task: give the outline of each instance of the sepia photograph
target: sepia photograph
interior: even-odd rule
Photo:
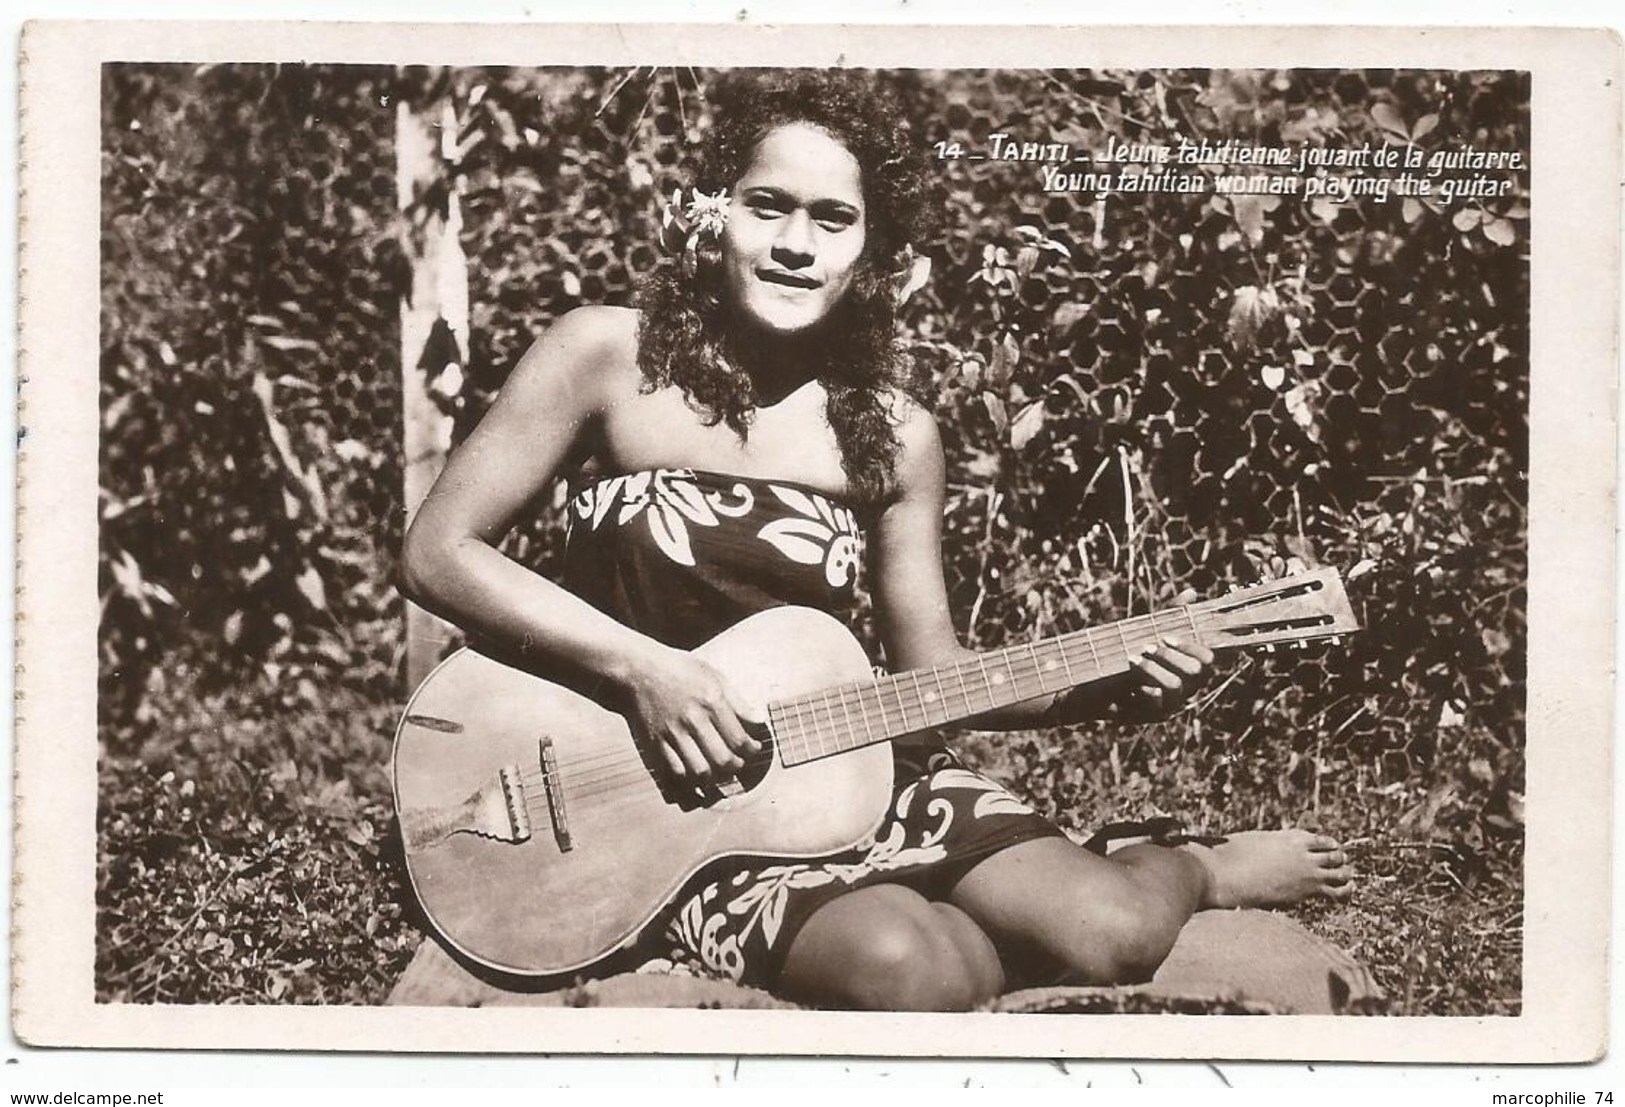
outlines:
[[[1534,64],[1155,68],[995,64],[753,64],[674,49],[675,63],[514,65],[320,60],[97,60],[93,431],[75,442],[94,469],[95,595],[68,603],[94,648],[93,937],[84,1005],[138,1019],[224,1007],[366,1019],[504,1007],[515,1017],[752,1018],[772,1051],[961,1052],[968,1037],[852,1044],[867,1012],[960,1013],[983,1055],[1021,1054],[1034,1024],[1099,1053],[1081,1028],[1127,1016],[1341,1015],[1353,1026],[1443,1018],[1518,1022],[1531,1004],[1527,803],[1536,806],[1531,679],[1531,442],[1533,371],[1532,241],[1555,195],[1538,190]],[[1323,1048],[1201,1031],[1197,1055],[1320,1056]],[[50,476],[24,456],[24,508]],[[1602,889],[1578,934],[1607,928]],[[1607,762],[1607,731],[1570,736]],[[34,696],[19,748],[44,737]],[[810,1011],[839,1036],[795,1035]]]

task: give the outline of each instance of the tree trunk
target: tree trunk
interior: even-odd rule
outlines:
[[[404,415],[403,462],[405,507],[409,524],[444,465],[451,444],[453,422],[429,394],[431,375],[423,372],[422,358],[437,324],[443,320],[455,338],[459,362],[466,361],[468,309],[467,263],[459,239],[461,220],[456,187],[449,192],[445,214],[429,213],[415,242],[410,293],[401,303],[401,362]],[[397,197],[402,212],[409,212],[421,188],[449,175],[443,161],[447,152],[455,153],[456,117],[449,101],[420,115],[403,102],[396,105]],[[409,687],[416,687],[439,660],[454,634],[449,626],[417,605],[407,602],[406,665]]]

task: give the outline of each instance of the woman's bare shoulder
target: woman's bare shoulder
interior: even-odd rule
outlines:
[[[531,351],[567,356],[570,360],[591,362],[598,369],[636,365],[639,314],[635,309],[603,305],[591,305],[573,309],[558,318],[540,337]]]
[[[893,498],[939,489],[944,477],[944,460],[941,436],[934,414],[929,407],[898,389],[891,389],[882,394],[881,399],[896,433],[898,445],[895,467],[896,486],[893,490]]]
[[[635,345],[640,312],[634,308],[608,305],[586,305],[572,309],[561,316],[554,324],[554,328],[567,327],[581,333],[591,335],[604,342],[623,345],[629,343]]]
[[[899,389],[889,389],[881,395],[881,400],[894,427],[906,462],[910,455],[940,453],[942,449],[940,433],[934,414],[929,407]]]
[[[593,397],[603,401],[618,396],[637,376],[637,343],[639,312],[629,308],[596,305],[576,308],[561,316],[536,339],[514,368],[513,380],[521,390],[532,384],[552,392],[563,386],[581,398]]]

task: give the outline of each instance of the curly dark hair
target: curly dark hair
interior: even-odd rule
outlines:
[[[827,132],[850,150],[860,168],[866,212],[866,241],[846,295],[818,331],[818,372],[828,394],[826,410],[856,502],[872,508],[882,501],[894,475],[898,439],[884,400],[888,392],[899,391],[930,407],[930,375],[903,350],[896,333],[896,284],[918,248],[934,238],[940,208],[923,153],[896,111],[877,93],[872,73],[808,70],[734,70],[713,84],[708,96],[715,107],[714,121],[698,155],[693,184],[702,191],[730,190],[747,169],[757,144],[774,126],[807,122]],[[638,361],[648,389],[676,384],[709,423],[723,422],[745,437],[757,402],[751,377],[737,368],[738,359],[750,357],[749,345],[735,333],[723,298],[718,246],[714,240],[698,247],[698,264],[689,271],[675,261],[658,267],[642,288]]]

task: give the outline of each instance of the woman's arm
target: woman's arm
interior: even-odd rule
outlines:
[[[401,590],[413,601],[509,654],[554,674],[618,685],[647,643],[576,597],[507,558],[496,548],[520,515],[546,491],[571,457],[591,452],[614,363],[623,353],[623,322],[609,313],[587,310],[568,313],[524,354],[491,408],[462,445],[453,452],[406,533],[401,562]]]
[[[586,307],[565,315],[523,356],[489,412],[449,460],[408,530],[402,554],[401,589],[407,596],[534,671],[565,684],[625,714],[638,736],[652,740],[675,775],[702,778],[738,770],[744,755],[760,748],[738,722],[744,710],[710,665],[626,627],[578,597],[509,559],[496,548],[521,513],[532,507],[569,462],[597,453],[602,413],[625,392],[635,389],[635,315],[618,309]]]
[[[939,432],[931,414],[913,403],[900,403],[898,432],[901,443],[892,495],[870,532],[869,552],[876,611],[888,660],[894,670],[946,665],[975,657],[957,638],[948,606],[941,547],[945,500],[945,463]],[[1169,639],[1135,662],[1135,679],[1125,682],[1105,681],[1026,701],[979,716],[966,725],[991,729],[1022,729],[1106,717],[1129,722],[1151,721],[1176,711],[1206,678],[1213,654],[1201,645]]]

